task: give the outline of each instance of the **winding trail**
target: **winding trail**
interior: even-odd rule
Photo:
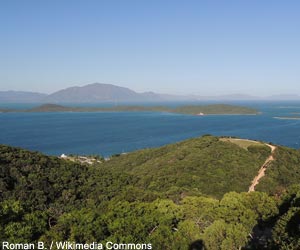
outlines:
[[[255,191],[255,188],[257,184],[258,184],[260,179],[264,176],[265,176],[265,172],[267,168],[272,161],[274,161],[274,151],[275,151],[277,147],[269,144],[264,144],[271,148],[271,153],[269,157],[267,158],[265,162],[261,167],[258,172],[258,175],[254,177],[254,178],[250,187],[249,188],[248,192],[252,192]]]

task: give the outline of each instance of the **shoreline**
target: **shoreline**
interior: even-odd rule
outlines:
[[[274,119],[285,120],[300,120],[300,117],[273,117]]]

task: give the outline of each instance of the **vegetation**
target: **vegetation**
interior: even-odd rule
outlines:
[[[266,176],[261,180],[260,185],[258,185],[258,190],[267,192],[273,194],[277,194],[279,195],[287,189],[290,185],[299,183],[300,177],[300,151],[293,149],[279,146],[275,152],[275,161],[272,162],[271,166],[267,168],[266,172]]]
[[[112,158],[112,159],[104,164],[104,168],[114,169],[131,174],[139,178],[137,184],[142,189],[160,192],[166,192],[170,194],[186,193],[205,194],[213,197],[220,198],[227,192],[232,191],[242,192],[247,191],[253,178],[269,154],[269,147],[265,146],[257,146],[258,150],[246,150],[234,144],[221,141],[216,137],[206,136],[201,138],[192,139],[156,149],[150,149],[142,150]]]
[[[269,154],[269,147],[261,145],[249,145],[247,149],[211,136],[206,136],[155,149],[148,149],[114,157],[108,161],[92,165],[81,164],[20,149],[6,146],[0,146],[0,241],[8,241],[14,243],[43,241],[47,244],[53,241],[67,240],[82,243],[98,242],[104,244],[109,241],[120,243],[149,243],[153,249],[185,250],[190,249],[300,249],[300,185],[295,185],[299,180],[300,156],[298,151],[282,147],[278,148],[274,164],[258,186],[263,192],[245,193],[260,165]],[[269,184],[276,190],[281,190],[273,196]],[[289,174],[284,178],[279,176],[284,174]],[[279,172],[275,172],[275,163]]]
[[[165,106],[125,106],[103,107],[68,107],[60,105],[52,104],[46,104],[37,107],[25,110],[3,110],[3,112],[166,112],[173,113],[194,115],[203,114],[258,114],[258,112],[254,109],[246,107],[237,106],[221,104],[207,105],[181,106],[173,108]]]

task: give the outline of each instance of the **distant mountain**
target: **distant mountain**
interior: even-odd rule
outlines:
[[[8,102],[13,103],[33,103],[37,102],[42,103],[89,103],[112,102],[152,102],[175,101],[224,101],[271,100],[300,100],[300,95],[276,95],[264,97],[260,97],[243,94],[236,94],[212,96],[205,96],[193,94],[194,95],[180,95],[162,94],[151,92],[138,93],[131,89],[111,84],[98,83],[88,84],[89,85],[71,87],[57,91],[49,95],[40,93],[17,91],[0,91],[0,102],[4,103]]]
[[[209,100],[228,101],[254,101],[261,100],[280,101],[285,101],[300,100],[300,96],[295,94],[286,94],[276,95],[261,97],[244,94],[231,94],[227,95],[209,96],[196,96],[194,95],[189,97],[193,97],[197,99],[198,100]]]
[[[110,84],[96,83],[80,87],[72,87],[58,91],[52,94],[48,95],[45,99],[46,102],[58,103],[63,102],[70,102],[75,103],[82,102],[80,103],[97,102],[108,102],[131,101],[157,101],[162,100],[160,95],[152,92],[138,93],[128,88],[118,86]]]
[[[233,101],[236,100],[240,101],[245,100],[257,100],[264,99],[260,97],[243,94],[231,94],[229,95],[208,96],[194,96],[196,95],[190,96],[199,100],[233,100]]]
[[[218,96],[218,99],[223,100],[257,100],[262,98],[255,96],[254,96],[243,94],[233,94],[229,95],[224,95]]]
[[[0,91],[0,103],[8,103],[6,102],[15,103],[23,103],[38,102],[42,102],[47,95],[45,94],[33,92],[15,91]]]
[[[270,100],[300,100],[300,96],[295,94],[283,94],[279,95],[273,95],[267,98]]]

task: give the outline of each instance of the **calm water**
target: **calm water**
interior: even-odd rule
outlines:
[[[121,113],[117,112],[103,113],[0,113],[0,144],[6,144],[43,152],[47,154],[56,155],[73,153],[74,154],[100,154],[106,156],[117,153],[127,152],[143,148],[158,146],[205,134],[238,136],[238,137],[261,140],[300,149],[300,120],[281,120],[272,118],[276,116],[293,115],[300,112],[300,102],[275,102],[271,103],[245,102],[240,104],[256,108],[261,111],[261,115],[251,116],[229,115],[194,116],[164,113],[144,112],[127,112]]]

